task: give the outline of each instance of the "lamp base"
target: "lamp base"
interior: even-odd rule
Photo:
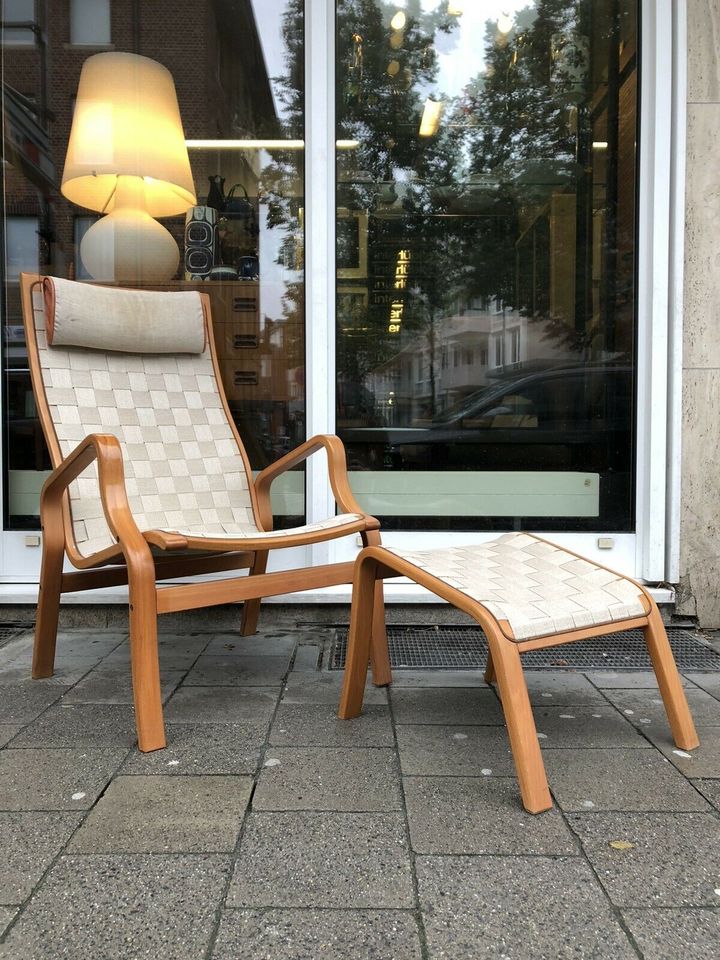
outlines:
[[[83,238],[80,245],[80,255],[84,266],[93,278],[100,281],[113,281],[125,284],[167,282],[175,277],[179,264],[179,250],[178,245],[168,230],[143,210],[122,207],[115,210],[92,225]]]

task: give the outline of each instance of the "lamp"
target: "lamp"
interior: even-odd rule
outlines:
[[[107,214],[87,231],[79,248],[84,265],[94,279],[127,282],[160,282],[171,279],[179,268],[179,246],[170,233],[153,218],[181,214],[197,203],[172,75],[161,64],[142,56],[117,51],[93,55],[84,62],[81,72],[61,188],[63,195],[75,204]]]

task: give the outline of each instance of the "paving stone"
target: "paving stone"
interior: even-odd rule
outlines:
[[[430,957],[502,958],[510,960],[575,960],[579,957],[636,960],[636,955],[588,864],[580,857],[484,857],[421,857],[416,860],[420,900]]]
[[[568,748],[581,747],[586,748],[621,747],[643,749],[650,749],[650,744],[632,725],[609,704],[605,703],[588,706],[534,706],[533,711],[537,731],[543,748]]]
[[[589,681],[583,674],[568,671],[532,670],[527,668],[524,673],[532,705],[577,706],[599,704],[606,704],[605,698]]]
[[[253,781],[248,777],[196,776],[177,777],[141,776],[120,776],[113,780],[70,843],[69,853],[106,853],[231,852],[235,847],[244,814],[251,795]]]
[[[270,720],[263,721],[246,721],[242,723],[214,724],[209,723],[191,724],[166,723],[167,747],[163,750],[143,754],[135,748],[130,753],[122,769],[122,774],[165,775],[225,775],[254,774],[266,740]]]
[[[365,704],[361,716],[348,720],[339,720],[336,704],[295,704],[281,701],[270,732],[270,743],[275,746],[336,746],[359,747],[394,747],[394,737],[388,706],[379,704]]]
[[[297,673],[302,672],[307,672],[314,673],[318,668],[322,646],[315,644],[303,644],[297,647],[293,664],[293,672]]]
[[[492,688],[484,688],[457,688],[445,689],[433,688],[415,689],[411,688],[391,689],[390,694],[395,724],[463,724],[502,725],[504,721],[502,707]]]
[[[17,733],[22,729],[22,726],[16,726],[8,724],[0,724],[0,748],[11,741]]]
[[[182,685],[172,697],[165,710],[165,718],[168,723],[240,723],[244,721],[270,721],[280,695],[280,686],[274,687],[229,687],[201,686],[187,687]]]
[[[716,699],[720,699],[720,672],[716,671],[711,673],[703,672],[689,672],[685,674],[685,678],[704,690]]]
[[[411,915],[402,911],[284,910],[273,909],[266,911],[237,910],[224,912],[211,960],[319,960],[347,960],[351,958],[371,958],[375,960],[421,960],[422,954],[416,919]]]
[[[181,638],[173,638],[172,642],[159,640],[158,646],[161,675],[166,671],[180,670],[185,671],[191,668],[194,663],[203,651],[207,638],[203,638],[202,642],[195,641],[184,643]],[[128,643],[123,643],[101,661],[103,666],[115,666],[130,670],[130,649]]]
[[[41,716],[24,729],[14,740],[13,746],[24,747],[53,748],[71,747],[76,748],[109,747],[121,746],[128,750],[136,741],[136,733],[134,711],[131,705],[83,703],[67,704],[63,702],[50,708]]]
[[[338,673],[318,673],[314,675],[306,673],[290,674],[283,693],[283,703],[328,703],[339,704],[343,674]],[[383,687],[375,687],[370,678],[370,671],[368,671],[368,680],[366,686],[364,700],[364,704],[379,703],[387,703],[387,690]]]
[[[0,684],[14,684],[24,682],[36,684],[46,687],[62,687],[67,689],[79,681],[91,670],[103,661],[72,660],[56,661],[53,676],[35,681],[31,680],[31,657],[26,659],[0,664]]]
[[[61,698],[68,688],[59,686],[55,684],[46,684],[42,681],[25,680],[25,682],[0,685],[0,722],[21,725],[28,724],[40,715],[53,703]]]
[[[386,811],[402,809],[400,778],[394,751],[388,749],[314,748],[269,748],[253,799],[253,808],[257,810],[284,810]]]
[[[618,691],[608,690],[606,695],[632,723],[644,727],[653,727],[667,731],[669,727],[663,702],[658,690],[644,690]],[[692,716],[697,725],[720,725],[720,702],[703,690],[695,688],[687,688],[685,691]]]
[[[484,680],[484,666],[482,669],[454,670],[403,670],[397,669],[393,671],[392,689],[408,687],[429,688],[435,687],[450,688],[471,688],[478,687],[490,689]]]
[[[717,906],[719,898],[715,890],[720,888],[720,820],[712,813],[624,813],[567,814],[568,822],[579,837],[585,852],[612,901],[619,907],[690,907]],[[609,845],[615,840],[634,844],[631,849],[615,849]]]
[[[633,671],[616,671],[608,670],[586,671],[585,674],[591,682],[602,690],[607,689],[653,689],[659,697],[657,680],[653,669]],[[684,687],[692,686],[691,682],[681,675],[681,681]]]
[[[720,941],[720,909],[693,909],[687,910],[671,909],[624,910],[622,917],[646,960],[678,960],[682,958],[713,958],[718,956]]]
[[[720,727],[697,725],[696,728],[700,742],[700,746],[689,752],[677,747],[668,728],[662,729],[660,724],[651,724],[642,730],[662,754],[687,777],[692,778],[704,777],[711,778],[720,777]]]
[[[126,958],[196,958],[205,956],[215,927],[217,905],[222,896],[229,866],[229,858],[217,855],[118,855],[102,856],[62,857],[49,873],[43,885],[0,947],[0,958],[6,960],[57,960],[61,957],[70,960],[120,960]]]
[[[337,813],[298,812],[294,813],[252,813],[247,818],[235,871],[228,893],[227,905],[231,907],[281,907],[412,908],[414,904],[409,852],[402,813]]]
[[[403,782],[412,846],[416,854],[574,854],[578,852],[577,843],[557,810],[551,810],[541,816],[531,817],[522,808],[518,786],[515,778],[489,776],[477,778],[406,777]]]
[[[720,810],[720,779],[700,779],[692,781],[693,785],[700,791],[717,810]]]
[[[242,656],[215,656],[201,655],[184,680],[186,686],[194,685],[205,686],[215,685],[228,686],[238,685],[247,686],[268,686],[280,683],[288,672],[289,662],[288,657]]]
[[[302,642],[303,636],[300,632],[293,631],[286,633],[266,633],[262,632],[253,636],[243,637],[238,633],[214,634],[210,639],[205,651],[206,655],[221,656],[235,655],[240,656],[285,656],[289,658],[298,642]]]
[[[515,772],[506,729],[501,727],[418,725],[403,725],[396,728],[397,739],[403,776],[483,776],[483,770],[489,770],[500,776],[514,776]]]
[[[127,639],[127,632],[89,631],[76,630],[72,631],[58,631],[56,647],[56,657],[61,658],[67,657],[72,658],[76,657],[101,659],[109,654],[120,644]]]
[[[18,910],[16,907],[12,907],[0,906],[0,937],[2,937],[12,921],[17,914]]]
[[[594,750],[590,749],[556,750],[547,749],[542,752],[550,788],[562,810],[682,811],[707,810],[707,804],[690,783],[680,774],[655,750],[610,749]]]
[[[106,667],[102,662],[63,697],[63,704],[88,703],[121,704],[133,704],[132,682],[130,669],[117,666]],[[183,671],[161,671],[161,690],[163,702],[167,700],[183,678]]]
[[[64,846],[82,819],[79,813],[27,813],[0,813],[0,849],[2,853],[0,860],[0,903],[7,905],[21,904],[30,894],[48,867]]]
[[[116,749],[102,750],[74,749],[30,750],[9,748],[0,752],[0,810],[10,811],[53,810],[80,810],[89,809],[103,790],[122,761],[125,751]]]

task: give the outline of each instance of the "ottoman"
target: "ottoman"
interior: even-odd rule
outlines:
[[[487,683],[497,681],[524,808],[533,814],[549,809],[552,805],[520,656],[523,652],[634,628],[642,628],[676,746],[689,751],[700,744],[661,617],[653,598],[641,584],[529,533],[511,533],[478,545],[406,553],[379,546],[370,546],[360,552],[355,566],[349,639],[339,715],[344,720],[360,715],[369,660],[373,602],[376,581],[389,577],[405,576],[475,618],[487,637],[489,653],[485,676]]]

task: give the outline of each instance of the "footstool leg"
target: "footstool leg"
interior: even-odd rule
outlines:
[[[496,671],[499,690],[524,807],[529,813],[537,813],[550,809],[552,805],[535,725],[519,653],[515,644],[505,639],[500,633],[484,625],[489,644],[493,664]]]
[[[384,597],[384,584],[382,579],[377,579],[374,586],[374,593],[370,651],[370,661],[374,686],[388,686],[392,681],[392,675],[389,654],[385,620]]]
[[[349,719],[359,716],[361,712],[367,675],[373,619],[377,562],[372,558],[360,558],[356,564],[353,583],[350,625],[343,684],[338,715],[342,719]]]
[[[689,708],[662,618],[654,601],[652,601],[652,608],[648,618],[648,623],[644,630],[645,638],[667,715],[673,738],[678,748],[688,750],[696,748],[700,743]]]
[[[494,665],[491,652],[488,649],[488,653],[484,678],[485,683],[491,684],[495,681],[496,677]]]

